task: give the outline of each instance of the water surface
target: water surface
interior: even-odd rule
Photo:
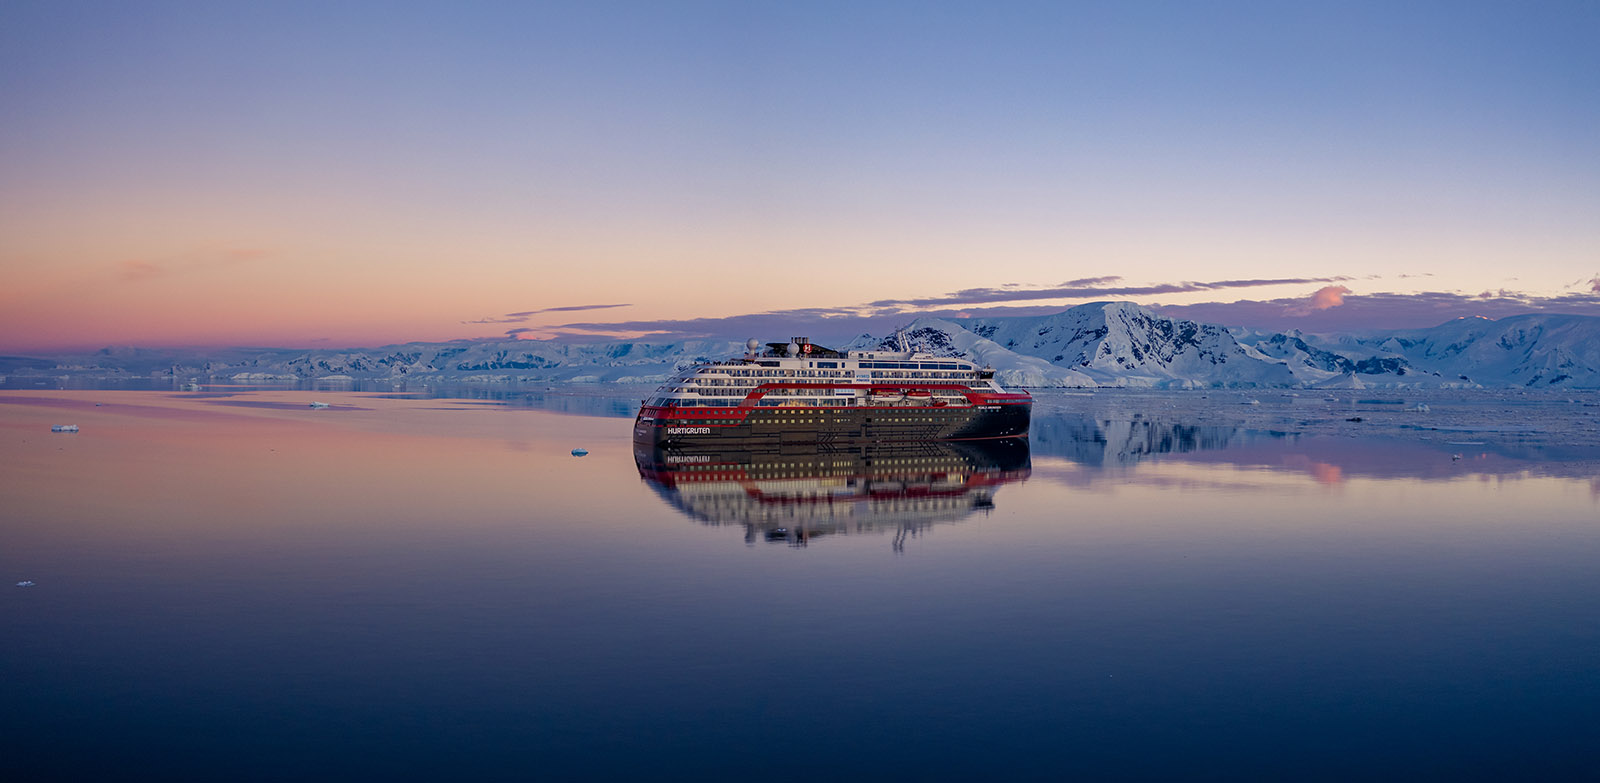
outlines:
[[[249,389],[205,393],[28,390],[0,391],[0,614],[0,778],[107,779],[137,769],[175,779],[390,778],[1052,778],[1295,777],[1590,777],[1600,771],[1591,747],[1600,713],[1600,484],[1584,459],[1557,460],[1455,429],[1344,431],[1341,416],[1307,432],[1239,426],[1236,398],[1171,406],[1141,395],[1050,402],[1029,444],[805,453],[635,454],[627,420],[608,403],[584,417],[492,397],[456,400],[355,392]]]

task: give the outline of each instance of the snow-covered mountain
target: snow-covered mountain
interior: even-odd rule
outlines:
[[[1565,314],[1529,314],[1494,320],[1483,318],[1459,318],[1431,328],[1332,338],[1323,347],[1346,355],[1367,355],[1372,359],[1405,364],[1434,373],[1449,381],[1489,387],[1600,387],[1600,318]]]
[[[1600,387],[1600,318],[1569,315],[1525,315],[1498,320],[1460,319],[1428,329],[1335,336],[1246,331],[1168,317],[1131,303],[1105,302],[1078,306],[1047,316],[962,319],[920,318],[883,337],[861,336],[848,346],[898,350],[903,346],[940,355],[964,357],[993,368],[1007,386],[1114,386],[1188,388],[1245,387]],[[199,353],[174,350],[111,348],[92,354],[52,359],[0,357],[0,370],[22,376],[53,374],[202,377],[238,381],[297,380],[327,378],[532,382],[660,382],[686,363],[741,355],[743,339],[724,340],[563,342],[524,340],[411,343],[372,349],[319,350],[237,349]]]
[[[1468,384],[1448,380],[1436,371],[1419,370],[1402,357],[1375,353],[1362,349],[1342,353],[1318,346],[1319,338],[1292,331],[1288,333],[1240,333],[1236,335],[1241,344],[1248,345],[1262,355],[1283,362],[1303,386],[1321,388],[1364,388],[1372,386],[1459,386]]]
[[[875,340],[865,335],[848,347],[887,350],[914,350],[935,355],[965,358],[996,369],[997,378],[1004,386],[1097,386],[1095,379],[1081,372],[1057,366],[1039,356],[1020,353],[976,333],[959,322],[933,318],[920,318],[881,340]]]
[[[542,382],[660,382],[686,364],[737,355],[743,352],[743,340],[699,340],[664,342],[612,341],[580,344],[530,340],[510,340],[486,342],[411,343],[372,349],[311,350],[263,349],[233,349],[196,355],[192,350],[109,348],[91,355],[61,359],[48,371],[106,375],[200,377],[239,381],[288,381],[312,379],[384,379],[433,381]]]
[[[880,340],[860,339],[857,344],[890,350],[902,345],[945,355],[957,355],[993,366],[1004,384],[1022,386],[1412,388],[1536,386],[1600,387],[1600,318],[1569,315],[1525,315],[1500,320],[1460,319],[1429,329],[1324,337],[1291,332],[1252,332],[1170,318],[1129,302],[1086,304],[1047,316],[967,319],[919,319]]]
[[[407,378],[411,377],[492,381],[643,382],[661,381],[685,364],[737,355],[743,351],[742,340],[699,340],[668,342],[643,342],[563,343],[529,340],[491,342],[417,343],[389,347],[374,351],[310,352],[277,362],[270,356],[257,370],[247,366],[235,367],[247,377],[252,373],[300,378],[335,376]]]
[[[1241,346],[1227,330],[1216,326],[1160,316],[1143,307],[1122,301],[1082,305],[1049,316],[946,320],[921,318],[882,340],[877,347],[892,349],[904,339],[911,347],[948,355],[959,355],[994,367],[1002,384],[1022,386],[1289,386],[1298,382],[1286,365]]]
[[[1054,365],[1082,373],[1104,386],[1294,386],[1298,381],[1285,365],[1240,345],[1225,328],[1161,316],[1145,308],[1124,301],[1082,305],[1045,317],[970,319],[961,325],[1018,353],[1040,357]]]

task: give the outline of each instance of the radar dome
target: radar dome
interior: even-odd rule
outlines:
[[[752,353],[757,351],[760,346],[760,341],[756,338],[750,338],[746,343],[747,350]]]
[[[787,347],[787,353],[791,356],[795,356],[799,354],[800,349],[798,343],[790,342]]]

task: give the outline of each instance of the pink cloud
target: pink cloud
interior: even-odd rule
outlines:
[[[1328,285],[1319,289],[1304,300],[1288,300],[1293,303],[1284,309],[1283,314],[1294,317],[1303,317],[1312,313],[1342,306],[1345,302],[1345,296],[1352,293],[1351,289],[1342,285]]]
[[[234,248],[223,251],[221,260],[228,262],[251,261],[263,258],[267,255],[267,251],[263,249],[253,248]]]
[[[146,261],[134,259],[121,262],[119,266],[121,276],[124,280],[133,281],[144,280],[156,277],[162,274],[166,271],[162,266]]]
[[[235,247],[230,249],[197,251],[164,257],[156,261],[137,259],[124,260],[116,265],[118,275],[125,281],[144,281],[159,277],[166,277],[211,271],[229,264],[253,262],[269,256],[268,251],[249,247]]]
[[[1350,289],[1341,285],[1329,285],[1318,290],[1310,296],[1309,307],[1313,310],[1324,310],[1343,305],[1345,295],[1352,293]]]

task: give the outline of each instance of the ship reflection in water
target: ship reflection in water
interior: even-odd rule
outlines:
[[[1030,474],[1030,453],[1027,439],[1011,438],[979,441],[928,441],[842,446],[727,447],[639,448],[634,453],[640,476],[674,507],[707,525],[744,525],[748,544],[764,541],[800,547],[819,536],[854,533],[891,533],[895,551],[902,551],[906,540],[939,523],[953,523],[994,508],[994,495],[1004,484],[1025,481]]]

